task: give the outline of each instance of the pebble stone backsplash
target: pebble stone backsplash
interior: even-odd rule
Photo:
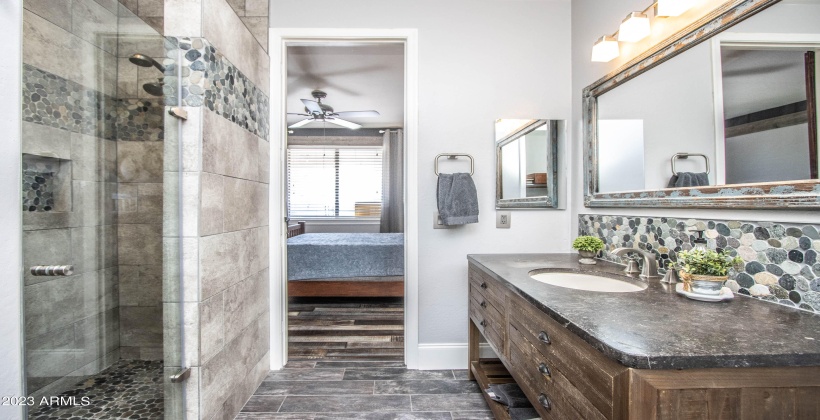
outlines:
[[[177,57],[182,56],[181,79],[181,91],[182,105],[195,107],[204,106],[252,133],[269,141],[269,99],[264,93],[204,38],[170,38],[166,39],[166,75],[165,79],[166,99],[169,105],[178,105],[177,99],[168,94],[176,90],[175,64]]]
[[[820,252],[820,225],[688,219],[680,219],[664,217],[643,217],[592,215],[580,214],[579,219],[579,235],[597,236],[606,243],[602,257],[607,260],[621,262],[609,252],[619,247],[637,248],[655,253],[661,274],[665,272],[670,262],[677,261],[677,252],[692,249],[696,235],[695,230],[704,230],[708,248],[727,251],[744,259],[743,268],[738,271],[730,270],[727,286],[737,293],[809,311],[820,312],[820,264],[817,257]]]

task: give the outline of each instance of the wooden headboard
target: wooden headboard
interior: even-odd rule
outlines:
[[[305,223],[304,221],[300,221],[295,224],[289,225],[288,226],[287,233],[287,237],[289,238],[300,235],[305,233]]]

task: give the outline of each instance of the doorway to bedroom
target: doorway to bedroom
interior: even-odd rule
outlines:
[[[404,364],[405,216],[404,190],[406,165],[404,140],[405,44],[398,42],[346,42],[290,45],[286,46],[287,74],[286,93],[287,131],[285,197],[288,224],[286,253],[287,269],[287,342],[288,361],[291,365],[315,362],[385,362],[400,366]]]

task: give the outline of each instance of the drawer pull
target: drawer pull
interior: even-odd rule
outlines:
[[[541,405],[547,410],[551,410],[551,402],[547,396],[543,393],[538,396],[538,400]]]
[[[482,282],[480,285],[481,288],[483,289],[487,289],[487,284],[486,282]]]
[[[547,333],[543,331],[541,331],[540,333],[539,331],[538,338],[539,340],[546,344],[551,344],[551,341]]]
[[[486,308],[487,304],[486,305],[486,301],[482,301],[480,304],[480,305],[482,308]]]
[[[486,327],[488,323],[484,320],[483,320],[479,323],[482,327]]]
[[[538,367],[539,372],[548,377],[551,377],[551,372],[549,368],[545,363],[541,363]]]

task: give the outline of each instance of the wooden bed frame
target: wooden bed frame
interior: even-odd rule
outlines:
[[[349,278],[330,278],[319,280],[304,280],[288,281],[288,297],[404,297],[404,276],[387,276],[385,277],[373,277],[361,278],[357,277]],[[305,222],[298,222],[288,226],[287,237],[291,238],[305,233]]]

